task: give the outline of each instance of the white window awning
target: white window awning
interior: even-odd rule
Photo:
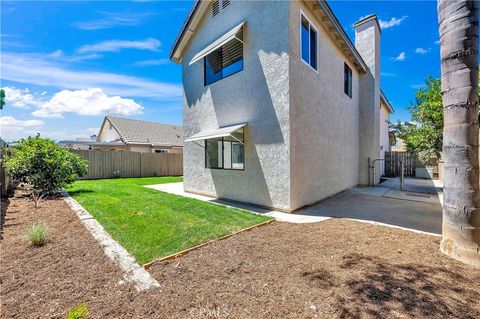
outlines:
[[[241,124],[233,125],[220,128],[214,130],[210,130],[197,133],[186,139],[185,138],[185,142],[190,142],[202,140],[206,140],[216,138],[232,136],[232,135],[235,131],[244,127],[248,124],[247,123],[243,123]]]
[[[208,55],[208,54],[212,52],[229,42],[235,39],[243,42],[242,40],[237,38],[236,35],[240,30],[246,23],[246,21],[244,21],[232,29],[215,41],[199,52],[195,55],[189,63],[189,65],[191,65],[196,62]]]

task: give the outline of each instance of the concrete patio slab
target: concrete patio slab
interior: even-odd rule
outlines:
[[[296,214],[340,218],[344,218],[390,225],[396,227],[417,231],[435,234],[441,234],[442,216],[442,209],[439,201],[435,202],[431,202],[413,201],[408,198],[403,199],[399,199],[363,193],[355,189],[345,191],[314,205],[296,212]]]
[[[278,221],[292,223],[310,223],[321,222],[330,219],[330,217],[309,215],[289,214],[252,205],[222,199],[214,198],[202,195],[189,193],[184,191],[182,182],[178,183],[173,183],[150,185],[146,185],[145,187],[175,195],[191,198],[216,204],[228,207],[238,208],[249,211],[253,213],[269,216]]]
[[[174,183],[151,185],[146,185],[146,187],[172,194],[200,200],[229,207],[238,208],[273,217],[277,221],[293,223],[311,223],[324,221],[333,218],[343,218],[407,230],[435,235],[441,234],[442,212],[440,201],[436,195],[432,195],[425,201],[423,197],[404,195],[400,190],[396,193],[389,187],[384,186],[376,187],[356,187],[337,194],[316,204],[289,214],[252,205],[185,192],[183,188],[183,183]],[[397,196],[402,198],[386,197],[390,193]]]

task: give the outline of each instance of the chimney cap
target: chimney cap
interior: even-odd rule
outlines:
[[[381,28],[379,23],[378,18],[376,14],[371,14],[362,18],[356,22],[354,24],[354,28],[357,28],[362,25],[370,21],[374,20],[380,32],[381,32]]]

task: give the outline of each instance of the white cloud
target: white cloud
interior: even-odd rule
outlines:
[[[44,130],[45,126],[44,122],[40,120],[19,120],[11,116],[0,117],[0,136],[6,141],[13,141],[30,136],[34,136],[38,133],[40,133],[42,137],[52,138],[56,140],[74,140],[77,138],[88,138],[93,134],[98,133],[99,128],[90,128],[76,132],[73,132],[69,129],[65,129],[53,131]]]
[[[36,106],[41,103],[41,99],[40,99],[32,94],[30,92],[27,88],[22,90],[14,87],[3,87],[5,94],[5,101],[7,105],[12,105],[13,107],[25,109],[29,108],[31,106]]]
[[[2,52],[1,59],[1,70],[2,80],[31,84],[39,86],[55,87],[75,90],[95,87],[103,89],[108,95],[118,95],[128,97],[134,97],[153,98],[161,100],[170,99],[177,99],[181,97],[182,93],[182,89],[180,85],[150,80],[131,76],[127,76],[115,73],[110,73],[95,71],[79,71],[67,68],[62,64],[51,61],[41,54],[22,54],[6,52]]]
[[[95,44],[89,45],[85,45],[81,47],[77,50],[78,53],[97,52],[117,52],[124,49],[132,49],[154,51],[158,51],[161,43],[158,39],[152,38],[147,38],[149,39],[135,41],[123,40],[109,40],[105,41]]]
[[[170,62],[169,59],[154,59],[150,60],[146,60],[138,61],[132,64],[133,66],[137,66],[142,67],[149,66],[162,65],[167,64]]]
[[[439,45],[440,45],[440,40],[436,40],[434,43],[434,44]]]
[[[61,118],[66,113],[72,113],[83,116],[95,116],[109,114],[123,115],[140,114],[143,107],[131,99],[125,99],[118,96],[107,96],[103,90],[99,88],[91,88],[89,89],[72,91],[64,90],[57,93],[47,102],[39,106],[37,110],[32,113],[32,115],[45,118]]]
[[[427,54],[430,50],[431,49],[417,48],[415,49],[415,53],[423,55]]]
[[[392,57],[391,60],[396,61],[404,61],[406,58],[406,53],[402,51],[397,57]]]
[[[397,18],[393,17],[389,20],[385,20],[379,19],[379,23],[381,28],[383,29],[387,29],[392,27],[399,26],[404,20],[408,18],[408,16],[402,16],[401,18]]]
[[[0,125],[2,128],[6,128],[19,127],[23,128],[38,127],[44,125],[44,122],[40,120],[18,120],[11,116],[2,116],[4,117],[0,117]]]
[[[44,125],[44,122],[40,120],[19,120],[11,116],[5,116],[0,118],[0,135],[4,140],[8,141],[12,141],[20,139],[29,135],[34,135],[39,131],[36,129]]]
[[[47,55],[46,56],[46,57],[56,61],[73,62],[81,61],[85,60],[89,60],[99,58],[103,57],[102,56],[102,55],[94,53],[90,54],[81,55],[67,55],[61,50],[57,50]]]
[[[140,24],[144,17],[151,15],[149,13],[135,14],[122,13],[102,12],[103,18],[97,20],[77,22],[73,23],[74,26],[80,29],[85,30],[95,30],[112,28],[118,26],[134,26]]]

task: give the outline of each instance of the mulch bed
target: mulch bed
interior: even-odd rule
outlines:
[[[132,285],[119,283],[122,279],[122,273],[116,265],[105,257],[101,248],[89,234],[62,199],[53,199],[43,202],[40,209],[34,210],[32,202],[17,192],[8,205],[1,250],[1,318],[64,318],[68,309],[82,301],[87,304],[92,318],[359,318],[480,318],[480,270],[452,260],[439,253],[439,238],[373,225],[338,219],[315,224],[289,224],[277,222],[215,242],[174,260],[154,264],[149,270],[160,284],[160,288],[138,293]],[[49,225],[51,232],[50,239],[44,247],[36,248],[30,247],[23,234],[27,225],[41,219]]]

